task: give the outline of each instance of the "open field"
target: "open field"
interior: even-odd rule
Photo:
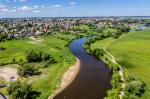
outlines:
[[[25,80],[30,83],[32,84],[34,90],[42,93],[38,99],[46,99],[49,95],[53,93],[55,89],[59,86],[61,78],[68,68],[74,64],[75,64],[75,58],[71,53],[67,47],[64,46],[68,43],[68,42],[64,40],[58,39],[57,36],[62,37],[66,37],[70,39],[74,38],[75,37],[70,35],[68,36],[61,34],[62,35],[57,34],[53,36],[47,36],[45,37],[43,36],[39,38],[43,39],[39,42],[35,43],[30,43],[33,41],[29,39],[19,40],[15,40],[3,42],[0,43],[0,47],[1,46],[7,49],[5,50],[0,52],[0,62],[1,66],[4,64],[8,64],[12,62],[15,59],[16,62],[19,62],[22,58],[24,62],[25,60],[26,51],[33,50],[40,50],[49,53],[57,62],[57,63],[49,65],[48,67],[42,68],[39,70],[43,73],[39,76],[34,76],[26,78],[22,78],[21,76],[20,80],[25,81]],[[3,88],[2,92],[6,92],[4,90]],[[1,80],[0,82],[2,82]],[[5,94],[7,93],[3,93]]]
[[[150,45],[150,34],[149,30],[145,30],[147,31],[139,31],[132,33],[127,34],[122,36],[118,39],[116,40],[110,38],[100,41],[95,42],[97,43],[92,44],[92,49],[105,47],[115,58],[118,63],[123,67],[124,73],[126,75],[130,73],[134,75],[138,78],[142,80],[146,85],[145,90],[146,90],[142,97],[139,99],[149,99],[150,97],[150,77],[149,73],[150,69],[149,63],[150,64]]]

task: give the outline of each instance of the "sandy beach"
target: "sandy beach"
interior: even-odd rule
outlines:
[[[80,60],[76,58],[77,61],[75,65],[70,67],[65,73],[62,78],[61,81],[61,83],[59,89],[54,92],[54,94],[53,94],[47,98],[49,99],[53,99],[54,96],[55,98],[55,96],[66,88],[73,82],[77,75],[80,69]]]

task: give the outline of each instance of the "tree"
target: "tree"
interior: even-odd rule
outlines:
[[[104,53],[103,49],[99,49],[97,48],[93,50],[94,57],[95,55],[98,59],[99,56],[103,56],[104,54]]]
[[[143,94],[144,88],[144,83],[139,80],[135,81],[131,81],[130,84],[129,82],[126,88],[126,91],[129,93],[139,96],[141,96],[142,92]]]
[[[31,63],[32,62],[37,62],[46,61],[50,59],[51,58],[50,54],[44,52],[31,50],[32,51],[28,51],[26,57],[27,61]]]
[[[19,67],[18,70],[18,74],[21,76],[30,76],[35,75],[39,73],[39,70],[37,66],[34,65],[36,64],[29,64],[25,63],[27,64],[23,64],[23,66]]]
[[[10,86],[7,87],[7,91],[9,95],[12,99],[36,99],[36,97],[37,97],[41,94],[39,92],[33,91],[32,86],[25,83],[22,83],[18,81],[17,82],[11,83]]]

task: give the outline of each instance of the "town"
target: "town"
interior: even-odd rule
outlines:
[[[125,26],[131,28],[136,28],[140,25],[138,24],[147,24],[146,22],[141,20],[135,19],[134,18],[130,21],[129,22],[128,18],[113,18],[113,17],[108,18],[110,17],[106,18],[34,18],[16,19],[1,19],[0,22],[0,32],[1,38],[14,39],[22,38],[31,36],[35,36],[47,34],[51,34],[56,31],[72,33],[76,33],[81,31],[73,27],[81,25],[86,25],[90,27],[92,27],[98,30],[104,29],[107,28],[113,28],[115,29],[122,26],[122,27]]]

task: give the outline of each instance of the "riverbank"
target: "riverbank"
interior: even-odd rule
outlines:
[[[77,75],[80,69],[80,61],[77,57],[76,59],[77,61],[75,65],[70,67],[65,73],[61,79],[61,82],[59,86],[61,87],[57,88],[59,89],[55,91],[53,95],[49,96],[49,98],[47,99],[53,99],[53,97],[55,97],[59,92],[60,94],[62,90],[63,91],[65,89],[73,82]]]
[[[133,96],[138,97],[139,97],[142,99],[147,99],[148,95],[145,94],[148,94],[149,87],[147,87],[148,83],[146,83],[146,87],[142,84],[144,83],[140,83],[143,87],[142,86],[141,90],[145,87],[146,91],[145,92],[143,91],[140,92],[140,95],[138,96],[133,93],[128,94],[127,89],[128,88],[130,87],[128,85],[133,83],[135,81],[128,81],[124,82],[130,77],[132,77],[135,75],[136,78],[135,79],[139,82],[148,82],[147,77],[143,76],[143,72],[142,71],[148,70],[149,70],[148,67],[146,67],[148,60],[147,61],[145,60],[150,58],[145,58],[148,56],[144,56],[150,52],[147,50],[146,51],[145,48],[149,49],[147,38],[148,39],[149,36],[147,31],[135,31],[135,32],[127,34],[128,35],[122,35],[119,39],[115,39],[109,38],[103,40],[99,40],[92,44],[91,47],[93,49],[103,49],[104,51],[104,55],[107,57],[107,61],[109,59],[113,63],[117,64],[119,67],[119,72],[121,84],[121,90],[117,93],[119,93],[119,98],[121,99],[125,97],[129,98]],[[135,92],[139,91],[138,87],[134,87],[138,90]],[[145,78],[147,80],[142,80]],[[146,74],[148,74],[148,72],[146,73],[144,72]],[[141,50],[141,51],[139,50],[140,48]],[[144,52],[142,51],[145,50],[145,51]],[[106,52],[107,55],[105,55]],[[138,46],[137,44],[138,41]],[[146,68],[148,69],[143,69]],[[132,74],[133,76],[130,75]],[[145,45],[146,43],[146,46]],[[130,95],[131,94],[133,95]]]
[[[116,61],[113,55],[107,51],[105,48],[103,48],[104,52],[105,52],[105,54],[108,54],[106,55],[108,59],[110,59],[110,60],[113,64],[117,65],[119,67],[119,70],[118,73],[120,77],[120,80],[121,80],[121,89],[119,93],[119,99],[123,99],[123,96],[124,96],[125,85],[126,86],[125,79],[124,79],[124,73],[123,73],[123,69],[122,66],[119,65]],[[110,56],[109,58],[108,56]],[[107,56],[107,55],[109,55]]]
[[[150,48],[149,44],[150,42],[150,40],[149,42],[150,37],[149,31],[145,30],[146,31],[139,31],[132,33],[131,34],[126,36],[122,38],[117,41],[113,42],[107,46],[107,50],[117,59],[116,61],[122,66],[124,71],[125,77],[132,74],[133,75],[138,79],[145,83],[145,91],[140,93],[142,94],[139,99],[149,99],[150,93],[150,85],[149,74],[148,76],[150,68],[149,66],[150,62],[149,60]]]

